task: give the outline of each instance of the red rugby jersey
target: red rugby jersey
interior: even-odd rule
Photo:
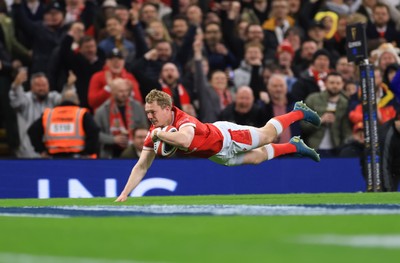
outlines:
[[[208,158],[216,154],[221,150],[223,143],[223,136],[219,129],[212,124],[208,123],[203,123],[194,117],[189,115],[181,110],[174,106],[172,110],[173,120],[171,125],[176,127],[179,131],[180,127],[188,126],[192,126],[195,130],[195,134],[191,144],[187,151],[179,150],[185,154],[189,154],[197,157],[204,158]],[[151,125],[149,132],[145,140],[143,149],[153,149],[154,145],[150,137],[151,132],[155,127]]]

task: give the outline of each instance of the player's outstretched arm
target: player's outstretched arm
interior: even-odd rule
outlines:
[[[132,170],[129,178],[126,184],[124,189],[121,193],[119,197],[114,201],[116,202],[122,202],[126,201],[130,193],[133,191],[143,178],[150,167],[155,157],[155,152],[151,149],[144,149],[142,152],[138,161]]]
[[[167,143],[175,146],[181,148],[188,148],[192,142],[195,134],[195,130],[193,126],[185,126],[180,128],[178,132],[173,132],[157,131],[156,134],[153,134],[156,138],[161,140]]]

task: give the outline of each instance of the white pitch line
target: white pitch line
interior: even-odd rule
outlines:
[[[301,205],[147,205],[145,206],[62,206],[40,207],[0,208],[0,216],[28,216],[29,213],[34,217],[58,217],[60,218],[78,216],[111,216],[115,215],[124,216],[144,216],[149,215],[160,216],[183,215],[207,215],[226,216],[235,215],[258,216],[306,216],[329,215],[379,215],[400,214],[400,205],[317,205],[313,206]]]
[[[345,235],[327,234],[325,235],[318,235],[302,236],[297,239],[296,238],[296,242],[301,243],[311,244],[330,245],[342,246],[357,247],[373,248],[396,249],[400,249],[400,235]]]
[[[24,254],[16,253],[6,253],[0,252],[0,263],[160,263],[162,262],[146,261],[125,260],[107,259],[90,258],[74,257],[64,257],[60,256],[40,255]]]
[[[368,214],[372,214],[376,215],[381,214],[400,214],[400,206],[396,209],[380,208],[370,208],[361,206],[359,207],[335,207],[317,206],[287,205],[148,205],[144,206],[77,206],[49,207],[62,210],[77,211],[104,211],[127,212],[136,212],[154,214],[154,215],[161,214],[163,215],[183,213],[196,215],[197,214],[228,215],[282,215],[286,216],[291,215],[345,215]]]
[[[71,216],[64,215],[48,214],[43,214],[37,213],[39,214],[25,213],[0,213],[0,216],[9,217],[29,217],[46,218],[70,218]]]

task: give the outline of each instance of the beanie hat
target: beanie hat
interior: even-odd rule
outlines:
[[[281,44],[277,47],[277,56],[283,52],[287,52],[291,54],[292,58],[294,57],[294,52],[293,48],[291,44],[288,40],[283,40]]]
[[[325,49],[321,49],[317,50],[313,55],[312,60],[313,64],[315,60],[320,56],[324,56],[328,57],[329,60],[331,60],[331,55],[329,51]]]

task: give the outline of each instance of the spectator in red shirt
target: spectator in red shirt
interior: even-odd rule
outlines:
[[[134,75],[126,71],[125,67],[125,62],[121,51],[116,48],[114,48],[110,54],[108,54],[104,68],[100,71],[94,74],[90,80],[88,96],[88,101],[90,106],[94,111],[103,103],[110,97],[110,84],[112,80],[118,77],[124,79],[128,79],[132,84],[132,94],[133,98],[141,103],[143,103],[142,95],[141,94],[138,83]]]

